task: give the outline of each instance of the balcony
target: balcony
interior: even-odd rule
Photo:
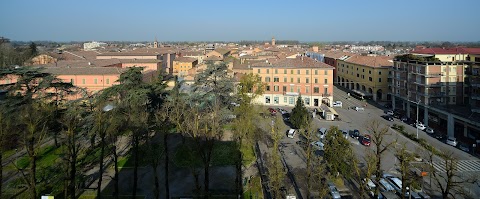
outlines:
[[[471,98],[475,100],[480,100],[480,94],[478,94],[474,93],[470,95]]]
[[[425,74],[421,74],[428,78],[429,77],[440,77],[444,74],[440,73],[429,73]]]
[[[323,92],[322,97],[330,97],[331,95],[331,93],[324,93]]]
[[[423,93],[419,93],[421,92],[417,93],[422,96],[429,97],[442,97],[446,96],[446,93],[444,92],[437,92]]]

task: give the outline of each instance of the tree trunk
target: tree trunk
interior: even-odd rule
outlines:
[[[2,165],[3,159],[3,150],[0,150],[0,198],[4,198],[2,196],[2,189],[3,187],[2,188],[3,180],[3,163]]]
[[[114,168],[114,190],[113,197],[116,199],[118,199],[119,193],[119,179],[118,162],[118,155],[116,151],[116,143],[113,143],[112,150],[113,154]]]
[[[211,158],[211,154],[213,149],[213,145],[214,143],[212,139],[206,138],[206,142],[205,140],[206,148],[205,146],[206,151],[203,153],[205,153],[204,162],[204,198],[207,199],[209,198],[209,170]]]
[[[101,199],[101,189],[103,173],[104,172],[103,165],[104,159],[105,141],[105,135],[102,134],[101,137],[101,143],[100,159],[99,177],[97,188],[97,198],[100,199]]]
[[[36,199],[37,194],[36,189],[36,163],[37,159],[36,155],[32,155],[34,156],[31,156],[31,160],[30,177],[30,185],[31,197],[32,199]],[[33,146],[32,147],[33,149]]]
[[[71,158],[72,158],[70,162],[70,183],[69,187],[70,191],[70,198],[76,198],[75,188],[76,182],[76,160],[77,158],[76,151],[75,151]]]
[[[58,132],[54,132],[54,144],[57,149],[59,147],[58,140]]]
[[[136,197],[137,188],[138,178],[138,151],[139,139],[137,135],[136,136],[134,131],[133,142],[134,140],[134,167],[133,180],[134,182],[133,187],[132,198],[135,199]]]
[[[155,188],[154,189],[154,193],[155,199],[159,199],[160,197],[160,187],[158,175],[157,170],[158,163],[157,165],[156,163],[155,166],[153,166],[154,183]]]
[[[237,153],[236,170],[236,180],[235,178],[237,196],[241,198],[243,198],[242,193],[243,193],[242,186],[242,156],[241,149],[242,143],[241,139],[240,139],[237,144],[238,145],[237,149],[238,149]]]
[[[168,142],[168,133],[166,132],[164,132],[164,140],[163,138],[164,144],[165,161],[164,159],[165,166],[165,170],[164,168],[165,174],[164,172],[165,180],[165,190],[166,198],[168,199],[170,198],[169,187],[169,159]]]

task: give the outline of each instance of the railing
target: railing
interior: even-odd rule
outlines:
[[[322,97],[330,97],[332,95],[329,93],[324,93],[323,92]]]

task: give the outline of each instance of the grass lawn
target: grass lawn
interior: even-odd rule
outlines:
[[[261,180],[259,176],[256,176],[250,180],[250,185],[247,183],[244,194],[244,199],[257,198],[263,199],[263,191],[261,185]]]
[[[13,150],[10,150],[3,152],[2,156],[3,154],[3,157],[1,158],[5,159],[11,156],[17,152],[15,149],[11,149]]]
[[[241,150],[243,158],[242,163],[244,166],[248,166],[249,165],[254,161],[255,161],[255,156],[253,144],[244,144],[241,148]]]
[[[52,166],[56,161],[60,159],[60,155],[62,152],[62,148],[56,148],[53,146],[48,146],[43,148],[42,148],[38,154],[37,161],[37,167],[40,168],[46,168]],[[21,157],[14,161],[19,168],[23,169],[27,168],[30,164],[30,158],[26,155]],[[14,166],[10,164],[4,169],[9,170],[16,170]]]

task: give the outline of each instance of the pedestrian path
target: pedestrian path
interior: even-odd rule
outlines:
[[[460,172],[480,172],[480,160],[459,160],[457,163],[457,171]],[[435,169],[440,172],[446,172],[445,167],[445,161],[434,161],[432,164]]]

